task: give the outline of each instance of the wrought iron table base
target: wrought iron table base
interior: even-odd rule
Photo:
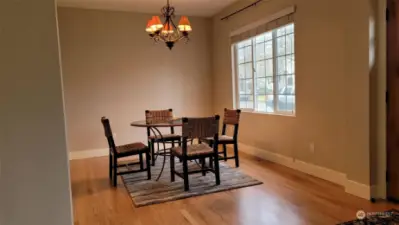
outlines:
[[[171,150],[171,148],[166,148],[166,144],[171,142],[166,141],[163,136],[159,129],[155,127],[149,127],[155,138],[155,139],[160,140],[162,141],[163,149],[160,149],[159,146],[160,142],[157,142],[157,146],[158,150],[157,154],[155,154],[151,157],[157,157],[155,158],[156,160],[158,156],[163,156],[163,161],[161,170],[156,180],[157,181],[159,180],[163,172],[165,165],[167,156],[170,156],[170,152],[167,152],[167,150]],[[163,150],[163,153],[159,151]]]

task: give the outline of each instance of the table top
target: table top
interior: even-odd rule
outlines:
[[[146,120],[136,121],[131,123],[131,126],[138,127],[172,127],[181,126],[183,125],[182,120],[181,118],[174,118],[176,119],[168,120],[169,121],[163,120]]]

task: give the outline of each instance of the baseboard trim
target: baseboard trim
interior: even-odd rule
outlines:
[[[259,157],[265,160],[273,162],[302,172],[331,182],[340,185],[344,187],[346,192],[356,196],[370,200],[371,187],[348,179],[346,174],[341,172],[336,171],[309,163],[276,153],[271,152],[252,146],[241,143],[239,143],[239,151],[255,156]]]
[[[323,167],[308,163],[303,161],[297,160],[295,160],[295,168],[300,171],[313,176],[338,184],[342,186],[346,186],[346,174],[333,170]]]
[[[109,150],[108,148],[106,149],[95,149],[79,151],[71,151],[69,154],[69,160],[74,160],[91,158],[107,156],[109,154]]]
[[[350,194],[363,198],[369,200],[371,199],[371,187],[367,185],[351,180],[348,179],[345,186],[345,191]]]
[[[256,156],[266,160],[292,168],[294,167],[294,162],[293,158],[288,157],[280,154],[275,153],[260,149],[256,147],[248,145],[241,143],[239,143],[239,151],[246,153],[250,155]]]

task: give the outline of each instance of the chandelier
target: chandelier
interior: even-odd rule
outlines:
[[[159,16],[154,16],[149,20],[147,24],[146,31],[149,35],[156,43],[160,42],[164,42],[169,49],[171,50],[176,42],[184,39],[187,43],[189,39],[189,33],[193,30],[188,19],[186,16],[182,16],[177,27],[172,19],[175,17],[175,8],[169,4],[169,0],[167,0],[167,5],[162,8],[161,11],[164,21],[162,24]]]

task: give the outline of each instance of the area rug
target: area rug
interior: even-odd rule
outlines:
[[[399,225],[399,211],[395,209],[394,209],[384,212],[375,212],[371,213],[363,212],[358,212],[358,217],[364,219],[359,219],[339,224],[337,225]]]
[[[215,185],[215,177],[213,173],[209,172],[204,176],[200,173],[189,175],[189,180],[190,190],[187,192],[184,191],[184,184],[182,179],[176,175],[175,178],[175,182],[170,182],[170,166],[168,159],[167,159],[163,173],[159,181],[155,181],[161,169],[163,158],[160,157],[157,161],[155,166],[151,167],[152,180],[147,180],[147,172],[122,175],[122,179],[126,188],[132,199],[133,203],[136,207],[140,207],[155,204],[208,194],[256,185],[262,184],[263,183],[245,174],[238,168],[231,168],[227,163],[220,162],[220,171],[221,185]],[[189,162],[189,170],[195,170],[200,167],[194,162]],[[182,172],[182,166],[180,162],[176,161],[175,167],[177,171]]]

